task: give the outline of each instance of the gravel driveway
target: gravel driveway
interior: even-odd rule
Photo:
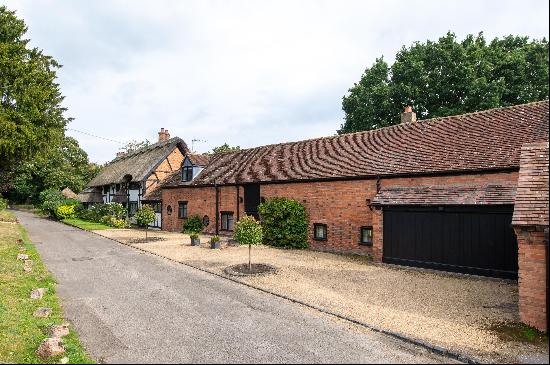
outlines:
[[[512,360],[519,362],[535,360],[539,357],[548,359],[548,348],[543,349],[527,344],[501,340],[491,328],[496,324],[518,322],[518,295],[516,282],[402,268],[368,263],[365,258],[310,251],[283,250],[264,246],[253,247],[253,261],[275,265],[280,269],[276,275],[239,279],[246,282],[362,321],[462,353],[489,361]],[[248,261],[248,247],[229,247],[219,250],[211,250],[206,243],[199,247],[191,247],[188,235],[176,233],[157,231],[150,235],[164,239],[156,242],[134,244],[133,246],[182,262],[208,269],[221,274],[227,266]],[[105,230],[96,232],[125,243],[143,234],[134,230]],[[205,236],[201,242],[208,242]]]
[[[88,353],[98,362],[117,363],[437,363],[448,362],[447,358],[430,353],[424,349],[329,317],[290,302],[156,256],[147,254],[96,235],[27,213],[17,212],[18,219],[24,225],[47,267],[57,279],[56,292],[61,299],[65,317],[75,327]]]

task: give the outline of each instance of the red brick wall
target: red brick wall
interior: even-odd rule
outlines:
[[[519,293],[519,307],[521,320],[525,323],[541,330],[546,331],[547,327],[546,278],[547,280],[546,267],[546,256],[545,233],[543,227],[516,226],[515,231],[518,239]]]
[[[380,261],[382,257],[383,242],[382,238],[383,226],[381,210],[370,209],[367,204],[367,199],[371,199],[376,195],[376,179],[362,180],[276,184],[261,184],[261,196],[265,198],[276,197],[286,197],[294,199],[304,204],[310,216],[310,245],[315,249],[373,255],[375,260]],[[177,217],[178,201],[188,201],[188,211],[190,215],[197,214],[201,216],[208,215],[211,223],[206,232],[215,233],[215,191],[213,187],[207,188],[189,188],[163,189],[163,229],[171,231],[180,231],[182,222]],[[480,183],[515,183],[517,179],[517,171],[512,173],[472,174],[467,175],[382,179],[380,183],[381,187],[396,186],[433,185]],[[237,188],[233,186],[220,187],[219,211],[232,211],[237,220]],[[373,226],[373,247],[359,245],[360,226]],[[328,225],[328,241],[313,241],[313,223],[323,223]],[[166,216],[166,208],[170,204],[173,209],[172,216]],[[241,201],[239,205],[239,216],[244,215],[244,205]],[[240,187],[240,198],[244,196],[244,189]]]

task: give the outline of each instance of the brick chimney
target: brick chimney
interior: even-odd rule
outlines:
[[[411,105],[407,105],[404,110],[404,111],[401,115],[401,124],[410,123],[416,122],[416,114],[413,110]]]
[[[170,137],[169,131],[162,128],[161,129],[158,133],[159,137],[158,138],[159,143],[161,141],[165,141],[169,139]]]

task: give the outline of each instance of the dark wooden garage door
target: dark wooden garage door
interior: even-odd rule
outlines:
[[[384,208],[384,245],[383,262],[412,266],[498,277],[517,278],[517,241],[511,225],[513,207],[439,207],[432,208],[404,207]]]

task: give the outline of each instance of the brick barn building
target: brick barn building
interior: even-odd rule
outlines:
[[[371,255],[375,261],[508,278],[518,278],[518,240],[511,225],[518,186],[522,146],[537,142],[545,142],[548,156],[549,101],[533,103],[417,122],[414,112],[407,110],[403,113],[401,124],[370,131],[265,146],[212,156],[195,176],[176,172],[166,179],[162,189],[162,229],[180,232],[183,220],[190,215],[202,216],[208,233],[231,233],[234,222],[245,214],[257,216],[259,203],[272,197],[288,197],[303,203],[310,216],[310,246],[318,250]],[[546,221],[538,224],[535,230],[518,223],[516,233],[527,229],[529,239],[538,242],[525,249],[522,233],[518,233],[521,254],[526,252],[524,261],[520,258],[520,281],[526,266],[538,265],[548,224],[547,210]],[[540,328],[542,315],[538,314],[539,320],[528,320]],[[530,174],[532,170],[521,167],[521,174]],[[546,285],[545,273],[537,278]],[[536,260],[529,254],[537,250]]]

